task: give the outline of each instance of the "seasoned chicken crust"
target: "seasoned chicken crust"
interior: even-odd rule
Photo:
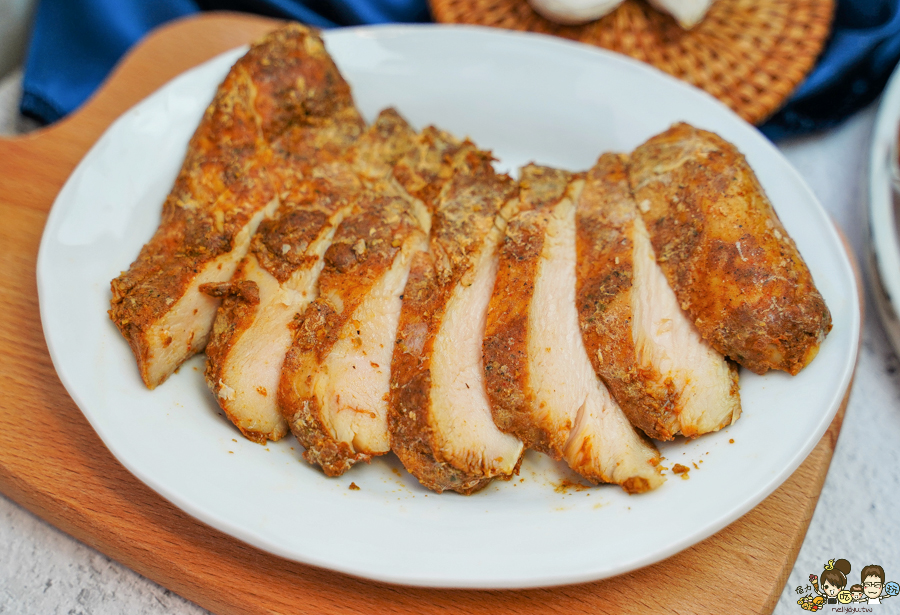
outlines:
[[[322,268],[322,259],[331,242],[335,229],[351,206],[347,190],[337,190],[331,183],[321,179],[301,180],[282,194],[282,205],[273,218],[263,221],[253,238],[250,253],[244,258],[231,282],[201,286],[202,292],[223,297],[206,351],[208,360],[205,375],[207,383],[224,412],[248,439],[263,444],[269,439],[278,440],[287,433],[288,427],[277,407],[277,391],[283,359],[290,344],[291,334],[289,325],[294,315],[316,297],[316,281]]]
[[[678,430],[677,417],[673,412],[678,403],[679,393],[670,379],[666,382],[654,367],[640,368],[632,334],[633,322],[634,246],[632,236],[634,219],[638,214],[633,202],[627,174],[627,156],[603,155],[587,175],[587,184],[577,211],[577,257],[578,261],[576,299],[584,343],[595,370],[604,379],[632,423],[653,438],[669,441]]]
[[[630,494],[651,491],[665,482],[653,438],[694,437],[732,424],[740,415],[737,362],[760,374],[774,368],[796,374],[813,360],[831,327],[831,316],[805,264],[743,155],[718,135],[681,123],[641,144],[631,155],[605,154],[584,174],[527,164],[519,182],[495,171],[491,154],[432,126],[416,133],[394,109],[386,109],[368,129],[317,30],[290,23],[257,42],[229,71],[188,144],[184,162],[163,207],[160,225],[129,268],[112,281],[109,316],[132,348],[144,384],[153,390],[193,354],[207,350],[206,381],[218,404],[246,438],[261,444],[292,432],[305,449],[302,457],[332,477],[391,450],[425,488],[469,494],[518,472],[525,447],[561,459],[589,482],[617,484]]]
[[[529,165],[521,169],[519,212],[509,220],[506,240],[500,252],[500,271],[490,303],[484,346],[486,381],[493,414],[498,425],[520,436],[530,446],[566,463],[588,481],[618,484],[630,494],[652,490],[665,482],[658,469],[659,454],[655,447],[632,426],[595,371],[583,341],[576,301],[577,273],[576,230],[577,206],[586,183],[581,177],[552,168]],[[519,296],[521,287],[525,287],[524,300]]]
[[[198,291],[201,284],[228,282],[249,247],[251,236],[263,218],[273,213],[278,204],[278,156],[269,145],[292,126],[302,126],[315,133],[332,124],[335,117],[341,116],[341,128],[330,133],[359,132],[363,127],[347,87],[316,33],[303,25],[291,24],[263,38],[238,60],[221,85],[189,143],[184,164],[163,207],[161,225],[130,268],[111,283],[112,295],[110,316],[132,348],[143,380],[150,389],[160,384],[185,360],[205,347],[219,300]]]
[[[468,495],[488,485],[494,478],[461,469],[435,456],[434,434],[429,415],[430,395],[432,384],[430,365],[433,356],[435,335],[446,297],[434,292],[436,280],[434,264],[428,254],[419,254],[414,259],[404,294],[404,309],[391,366],[391,394],[388,418],[393,450],[405,467],[424,486],[439,493],[449,490]],[[416,314],[408,314],[407,302],[416,306]]]
[[[633,152],[629,169],[631,185],[658,259],[683,308],[690,313],[699,331],[717,350],[758,374],[777,368],[795,375],[814,358],[831,325],[831,316],[797,248],[785,230],[748,163],[735,147],[715,134],[681,123],[643,143]]]

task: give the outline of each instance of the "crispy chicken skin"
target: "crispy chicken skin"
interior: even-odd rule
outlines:
[[[361,196],[353,210],[339,227],[333,243],[325,255],[325,267],[319,280],[319,297],[295,318],[293,343],[285,358],[279,389],[279,403],[293,433],[305,448],[304,459],[319,466],[330,476],[340,476],[354,464],[391,450],[387,425],[387,397],[390,379],[390,362],[401,306],[401,298],[414,252],[426,249],[426,236],[414,214],[414,208],[406,195],[392,195],[387,185],[377,187]]]
[[[647,141],[633,152],[629,169],[631,186],[659,262],[680,303],[689,314],[705,339],[717,350],[760,375],[773,367],[795,375],[814,358],[831,325],[831,316],[801,256],[779,220],[750,166],[736,148],[715,134],[681,123]]]
[[[558,459],[563,458],[571,468],[590,481],[618,484],[629,493],[640,493],[658,487],[664,480],[658,470],[659,454],[650,442],[637,433],[595,372],[583,343],[576,301],[576,206],[583,190],[584,180],[563,171],[530,165],[521,170],[521,211],[509,221],[506,240],[500,252],[500,270],[490,304],[484,347],[486,382],[495,420],[500,427],[520,436],[527,444]]]
[[[293,160],[281,170],[281,206],[273,218],[262,223],[253,238],[251,250],[230,282],[204,286],[203,291],[225,297],[215,321],[212,338],[207,348],[206,382],[228,417],[250,439],[261,443],[283,437],[288,432],[288,425],[278,407],[278,390],[284,358],[291,345],[291,322],[318,294],[317,282],[324,264],[323,258],[332,241],[336,228],[352,208],[367,181],[376,181],[388,174],[397,158],[411,146],[415,133],[395,110],[387,109],[342,155],[335,149],[317,166],[307,166],[300,160]],[[255,286],[254,296],[246,293],[247,284]]]
[[[330,132],[359,132],[364,124],[354,108],[350,92],[314,31],[294,23],[272,33],[253,46],[230,70],[190,141],[183,166],[163,207],[161,225],[130,268],[111,283],[112,299],[109,315],[133,349],[143,381],[150,389],[159,385],[186,359],[204,349],[220,299],[199,292],[200,284],[227,282],[250,247],[250,239],[262,219],[272,214],[278,205],[277,154],[269,145],[292,126],[304,126],[308,134],[332,125],[334,118],[341,118],[341,128]]]
[[[432,208],[430,252],[416,254],[406,289],[391,369],[391,389],[389,419],[392,448],[404,465],[424,486],[439,492],[449,489],[467,495],[487,485],[495,477],[510,477],[518,468],[524,447],[519,440],[498,430],[492,420],[484,382],[481,348],[487,307],[496,274],[497,247],[502,239],[506,217],[517,202],[517,184],[507,176],[494,173],[490,155],[467,146],[441,148],[448,140],[440,139],[427,145],[432,151],[414,150],[416,173],[406,174],[402,166],[398,174],[412,192],[425,198]],[[441,189],[433,184],[452,175]],[[428,166],[428,160],[448,163]],[[418,182],[423,175],[434,179]]]
[[[603,380],[631,422],[653,438],[670,441],[677,433],[696,436],[730,424],[741,414],[736,369],[702,339],[687,314],[683,312],[657,264],[643,223],[637,211],[628,182],[627,155],[604,154],[586,175],[586,184],[578,203],[576,220],[577,272],[576,300],[584,345],[595,371]]]

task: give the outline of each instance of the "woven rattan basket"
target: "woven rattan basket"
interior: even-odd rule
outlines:
[[[751,123],[760,123],[777,110],[812,67],[828,35],[834,10],[834,0],[715,0],[703,22],[686,32],[670,17],[656,11],[642,0],[627,0],[612,13],[597,21],[581,26],[563,26],[550,22],[533,11],[526,0],[430,0],[434,16],[439,22],[476,24],[552,34],[613,50],[646,62],[709,92]]]

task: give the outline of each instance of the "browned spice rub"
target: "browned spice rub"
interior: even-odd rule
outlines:
[[[576,298],[577,276],[577,207],[586,184],[580,176],[554,169],[529,165],[521,170],[521,210],[507,225],[507,238],[499,257],[500,273],[491,298],[484,348],[487,387],[497,425],[520,436],[524,442],[556,459],[564,459],[571,468],[590,481],[620,484],[628,493],[651,490],[664,482],[657,470],[659,452],[637,432],[598,377],[583,343]],[[527,293],[520,299],[518,289],[527,285]]]
[[[484,152],[479,151],[470,140],[460,141],[448,133],[433,126],[428,126],[422,130],[412,147],[397,162],[393,170],[393,175],[409,195],[421,200],[429,209],[434,210],[440,192],[447,182],[458,172],[465,170],[470,173],[480,169],[486,171],[490,166],[492,158]]]
[[[279,210],[273,217],[262,222],[251,243],[251,252],[262,267],[281,283],[286,282],[296,270],[309,265],[315,258],[306,253],[305,247],[312,243],[336,211],[349,205],[354,193],[338,189],[329,182],[317,178],[302,181],[285,193],[285,197]]]
[[[539,421],[532,411],[534,401],[529,382],[528,365],[528,327],[535,282],[546,235],[546,228],[554,207],[564,196],[573,175],[564,171],[530,164],[522,169],[519,213],[508,224],[504,241],[500,249],[499,268],[489,306],[483,347],[486,387],[494,420],[500,429],[517,437],[527,446],[560,460],[572,424],[560,430],[549,417],[547,421]]]
[[[830,313],[796,247],[779,220],[750,166],[734,146],[712,133],[678,123],[637,148],[631,158],[630,179],[635,198],[648,229],[658,260],[683,308],[690,313],[699,331],[717,350],[760,375],[773,367],[795,375],[814,358],[831,325]]]
[[[163,207],[161,225],[128,270],[112,281],[111,317],[132,348],[145,384],[152,389],[166,379],[183,360],[204,349],[219,300],[199,293],[198,284],[228,281],[247,248],[256,224],[276,207],[279,180],[271,170],[276,157],[269,144],[292,125],[320,129],[338,115],[345,120],[356,115],[356,123],[343,121],[341,130],[359,131],[362,126],[348,89],[315,31],[293,23],[265,37],[236,63],[220,86],[189,144],[184,164]]]
[[[484,487],[492,481],[491,477],[476,476],[435,458],[433,443],[433,435],[427,412],[423,410],[428,407],[431,388],[430,363],[433,355],[434,333],[438,326],[446,298],[434,292],[437,279],[435,267],[429,255],[422,253],[414,258],[404,295],[404,306],[391,367],[391,397],[388,418],[393,450],[408,471],[416,477],[422,485],[439,493],[449,490],[468,495]],[[407,309],[407,304],[416,305],[415,311]]]

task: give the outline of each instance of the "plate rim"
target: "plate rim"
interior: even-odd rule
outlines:
[[[869,151],[867,226],[869,240],[866,249],[866,262],[874,283],[873,294],[879,316],[895,351],[900,353],[900,315],[896,301],[900,301],[900,239],[897,234],[897,222],[894,204],[894,195],[900,195],[900,167],[898,163],[898,136],[900,129],[900,63],[892,73],[879,103],[872,131],[872,138]]]

